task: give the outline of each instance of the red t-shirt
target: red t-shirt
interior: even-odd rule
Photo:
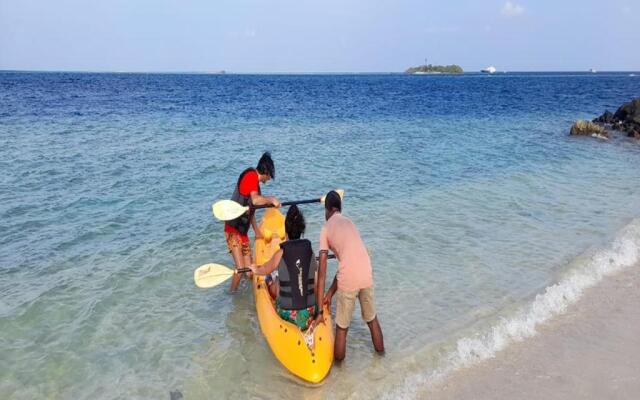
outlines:
[[[250,196],[251,192],[259,192],[259,184],[258,173],[254,170],[255,171],[250,171],[245,174],[240,182],[239,191],[242,196]],[[242,242],[248,242],[249,240],[248,235],[244,235],[240,233],[237,229],[225,223],[225,233],[234,233],[240,236]]]

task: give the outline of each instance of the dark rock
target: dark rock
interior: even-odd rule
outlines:
[[[636,125],[640,125],[640,98],[635,98],[631,102],[623,104],[616,112],[613,116],[614,120],[623,122],[629,124]]]
[[[183,395],[182,394],[179,390],[174,390],[176,391],[170,391],[170,400],[181,400],[183,399]]]
[[[609,111],[605,111],[601,116],[593,120],[592,122],[602,123],[611,124],[615,122],[614,115],[614,114]]]
[[[571,135],[588,136],[592,136],[600,138],[609,138],[609,134],[607,130],[603,127],[593,122],[584,120],[578,120],[572,125],[570,132]]]
[[[616,134],[620,132],[626,133],[626,136],[640,139],[640,98],[636,98],[618,108],[614,114],[606,110],[600,117],[596,118],[591,121],[578,121],[571,127],[571,135],[588,135],[600,138],[609,138],[611,134]],[[611,133],[606,129],[611,129]]]

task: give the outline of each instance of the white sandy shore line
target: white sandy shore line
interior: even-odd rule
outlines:
[[[449,387],[448,382],[456,382],[456,377],[465,372],[476,370],[475,366],[484,371],[487,360],[503,359],[505,351],[514,351],[510,348],[516,344],[521,344],[516,348],[522,348],[542,330],[549,332],[548,327],[554,325],[556,318],[562,318],[568,312],[570,316],[584,295],[608,279],[619,274],[623,277],[637,269],[640,262],[640,218],[632,221],[617,233],[615,238],[606,246],[597,250],[589,251],[574,260],[563,278],[557,283],[548,287],[530,303],[522,306],[517,312],[501,318],[488,329],[484,329],[458,340],[453,350],[449,352],[435,368],[406,376],[401,384],[382,396],[389,399],[402,398],[422,398],[435,387]],[[580,328],[575,332],[569,332],[569,339],[580,339]],[[558,354],[559,349],[551,349],[547,353]],[[588,329],[584,327],[584,334],[589,336]],[[640,325],[630,327],[637,329]]]
[[[606,277],[597,285],[585,290],[580,300],[568,308],[564,314],[540,326],[536,336],[510,346],[495,357],[470,367],[457,370],[436,384],[418,391],[415,397],[435,399],[640,399],[640,265],[636,264],[615,275]]]

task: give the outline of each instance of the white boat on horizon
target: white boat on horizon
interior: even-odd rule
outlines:
[[[487,73],[492,74],[496,72],[496,68],[494,66],[490,66],[486,68],[481,70],[482,73]]]
[[[597,73],[597,72],[594,68],[590,68],[589,71],[591,73]]]

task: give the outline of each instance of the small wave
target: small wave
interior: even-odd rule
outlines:
[[[475,335],[459,339],[454,347],[439,363],[436,369],[425,374],[418,373],[405,379],[402,385],[391,392],[386,398],[414,398],[417,390],[442,379],[455,370],[470,366],[491,358],[510,344],[519,342],[536,334],[536,327],[565,312],[568,307],[578,301],[586,289],[596,285],[605,277],[619,272],[640,262],[640,219],[635,219],[618,233],[610,245],[583,259],[577,259],[574,266],[561,281],[546,288],[543,293],[538,294],[532,302],[522,307],[512,316],[502,318],[488,329]]]

